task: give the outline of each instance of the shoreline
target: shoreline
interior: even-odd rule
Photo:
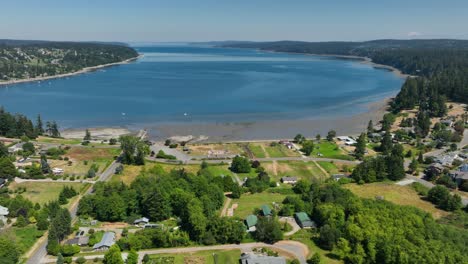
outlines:
[[[135,61],[143,57],[143,54],[140,54],[136,57],[130,58],[123,61],[105,64],[83,68],[83,69],[73,72],[55,75],[49,76],[37,77],[25,79],[21,79],[5,81],[0,81],[0,86],[13,85],[23,83],[42,81],[47,80],[63,78],[91,72],[95,71],[99,69],[105,68],[118,65],[127,64],[131,62]]]
[[[360,62],[360,63],[369,65],[377,69],[381,69],[388,70],[395,74],[401,78],[412,78],[417,76],[405,74],[400,70],[392,66],[373,62],[371,58],[367,57],[352,55],[325,54],[306,53],[298,52],[286,52],[270,50],[258,49],[253,49],[255,50],[265,52],[285,54],[304,55],[309,56],[313,56],[329,58],[333,58],[345,60],[355,60]]]

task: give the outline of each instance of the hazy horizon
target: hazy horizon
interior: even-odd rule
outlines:
[[[223,2],[213,0],[193,1],[186,0],[158,1],[139,0],[130,2],[121,0],[83,1],[73,2],[54,0],[45,0],[40,2],[28,0],[20,0],[12,2],[2,3],[2,16],[0,16],[0,38],[5,39],[52,40],[65,41],[108,41],[131,42],[195,42],[236,40],[259,41],[293,40],[304,41],[361,41],[379,39],[433,39],[437,38],[468,39],[468,32],[465,27],[468,23],[468,2],[459,0],[437,1],[432,0],[426,1],[420,0],[410,1],[396,0],[389,3],[384,3],[365,0],[341,3],[337,1],[317,2],[298,0],[289,3],[258,0],[253,3],[249,1]]]

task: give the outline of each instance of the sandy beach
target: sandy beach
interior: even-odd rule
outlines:
[[[368,104],[368,111],[358,114],[346,117],[341,116],[324,118],[318,117],[305,120],[286,120],[264,121],[240,123],[222,123],[158,124],[152,126],[144,127],[148,130],[149,138],[153,140],[163,140],[170,137],[192,137],[193,141],[204,142],[223,142],[253,140],[274,140],[291,138],[300,133],[308,137],[314,137],[318,134],[325,136],[328,131],[334,129],[338,135],[357,135],[366,130],[369,120],[373,120],[374,124],[378,124],[384,114],[387,110],[388,104],[391,99],[390,97],[380,101]]]
[[[124,135],[130,134],[133,132],[125,128],[114,128],[111,127],[107,128],[88,128],[92,136],[92,138],[102,140],[108,140],[112,138],[119,138],[119,136]],[[82,139],[85,135],[85,131],[87,130],[83,128],[79,129],[67,129],[63,131],[61,131],[61,136],[67,139]]]
[[[23,83],[41,81],[60,78],[63,78],[94,71],[104,68],[113,66],[118,65],[129,63],[138,59],[142,57],[144,55],[139,55],[139,56],[132,58],[119,62],[112,63],[95,66],[91,67],[87,67],[80,70],[74,72],[56,75],[49,76],[37,77],[25,79],[21,79],[5,81],[0,81],[0,86],[5,85],[9,85]]]

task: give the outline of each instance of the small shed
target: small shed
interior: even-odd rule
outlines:
[[[149,219],[145,217],[141,217],[143,218],[136,219],[133,223],[136,225],[140,225],[139,226],[145,225],[149,223]]]
[[[252,232],[256,230],[256,228],[255,227],[258,221],[258,219],[256,215],[250,215],[245,219],[245,223],[247,227],[248,231],[248,232]]]
[[[315,228],[316,226],[315,224],[305,212],[299,212],[294,214],[294,217],[296,221],[301,228]]]
[[[263,216],[271,216],[272,214],[270,207],[267,205],[263,205],[262,204],[261,209]]]

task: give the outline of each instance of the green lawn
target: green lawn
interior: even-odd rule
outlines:
[[[349,160],[353,160],[354,158],[348,155],[341,150],[334,142],[330,142],[325,140],[323,140],[319,142],[321,143],[317,143],[316,142],[314,151],[313,151],[311,156],[319,157],[319,153],[323,156],[320,156],[320,157],[338,159]]]
[[[257,158],[265,158],[266,156],[266,155],[261,145],[260,144],[250,143],[249,142],[248,147],[256,159]]]
[[[338,168],[334,163],[325,161],[318,161],[317,163],[330,174],[334,174],[339,173],[339,169]]]
[[[234,199],[230,204],[238,203],[238,208],[234,212],[234,216],[241,217],[239,218],[245,219],[249,215],[253,213],[255,209],[260,208],[261,205],[266,204],[272,208],[272,202],[281,203],[287,195],[275,193],[262,192],[264,193],[248,194],[243,194],[240,199]]]
[[[77,139],[68,139],[58,138],[42,137],[42,136],[37,138],[37,142],[42,143],[51,143],[55,144],[72,145],[77,145],[81,144],[81,140]]]
[[[241,251],[237,249],[235,250],[211,250],[201,251],[190,253],[164,254],[149,255],[152,260],[151,264],[187,264],[185,263],[194,264],[238,264],[241,252]]]
[[[268,145],[265,145],[265,149],[269,156],[270,157],[299,157],[300,155],[299,153],[289,149],[285,146],[281,144],[276,144],[273,146],[269,145],[271,144],[266,144]]]
[[[27,182],[19,183],[13,182],[9,187],[10,190],[15,190],[21,187],[26,188],[26,192],[20,194],[34,203],[38,203],[42,205],[47,203],[58,198],[60,192],[64,186],[72,186],[76,191],[81,192],[82,188],[86,185],[78,182],[65,182],[67,183],[59,182]]]
[[[22,252],[24,253],[32,247],[38,238],[39,238],[43,235],[45,231],[38,231],[35,225],[28,225],[30,226],[22,227],[23,228],[13,227],[13,229],[14,233],[21,251]]]

